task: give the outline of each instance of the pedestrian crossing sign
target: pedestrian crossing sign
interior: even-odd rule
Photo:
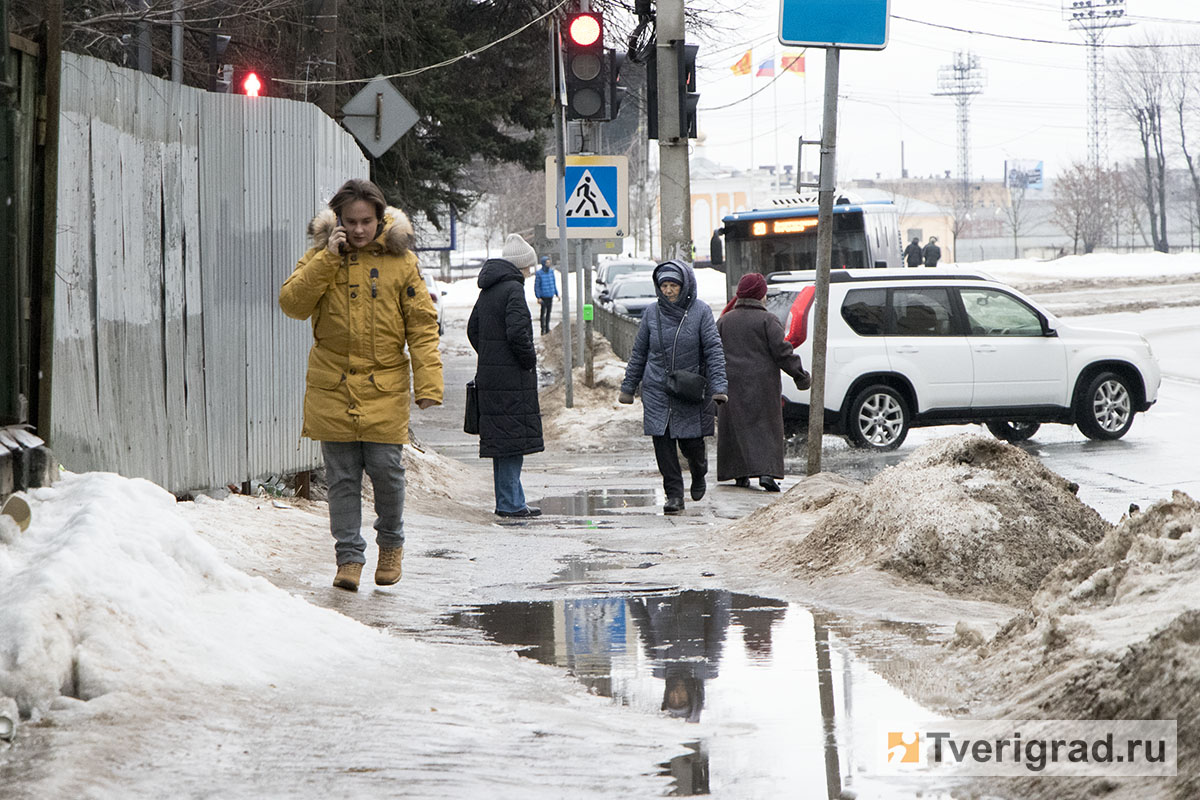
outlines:
[[[565,206],[561,213],[565,223],[568,238],[610,238],[623,237],[628,226],[628,173],[627,158],[619,156],[567,156],[566,161],[564,187]],[[548,157],[546,164],[546,179],[547,236],[553,239],[559,236],[558,178],[556,158]]]

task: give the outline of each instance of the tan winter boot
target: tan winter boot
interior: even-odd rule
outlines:
[[[333,586],[351,591],[357,591],[363,566],[361,563],[346,563],[338,566],[337,573],[333,582]]]
[[[381,548],[375,575],[375,583],[382,586],[392,585],[400,581],[402,572],[401,565],[403,547],[395,548]]]

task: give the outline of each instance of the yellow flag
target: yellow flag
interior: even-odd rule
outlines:
[[[781,61],[783,73],[791,72],[792,74],[805,75],[805,61],[804,50],[797,53],[793,53],[785,52]]]
[[[734,75],[739,76],[749,75],[752,68],[752,50],[747,50],[745,54],[730,68]]]

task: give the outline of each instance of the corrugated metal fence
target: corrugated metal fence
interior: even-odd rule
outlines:
[[[320,451],[306,439],[298,445],[310,325],[286,318],[277,308],[277,291],[306,247],[305,227],[319,206],[348,177],[368,177],[368,165],[352,138],[316,107],[293,101],[211,93],[180,86],[81,55],[63,55],[52,440],[59,461],[74,471],[102,470],[143,477],[179,493],[318,465]]]

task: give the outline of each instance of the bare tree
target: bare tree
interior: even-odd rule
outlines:
[[[1192,233],[1197,231],[1197,213],[1200,209],[1200,179],[1193,154],[1189,149],[1189,129],[1194,130],[1200,111],[1200,93],[1194,83],[1200,75],[1200,55],[1195,48],[1181,47],[1176,50],[1169,88],[1171,106],[1177,121],[1180,147],[1189,171],[1192,196],[1190,202],[1186,204]]]
[[[1148,39],[1143,47],[1129,49],[1121,59],[1115,74],[1117,83],[1116,100],[1119,109],[1134,126],[1142,147],[1142,193],[1149,218],[1154,250],[1168,252],[1166,221],[1166,160],[1163,115],[1169,68],[1162,50],[1155,41]]]
[[[1053,200],[1052,221],[1073,238],[1073,253],[1091,253],[1109,237],[1115,226],[1122,200],[1114,172],[1094,168],[1087,163],[1075,162],[1056,180]]]
[[[1013,242],[1013,259],[1020,259],[1019,239],[1022,233],[1027,231],[1037,221],[1031,212],[1033,207],[1029,201],[1027,185],[1023,184],[1009,188],[1008,204],[1001,206],[1000,210],[1005,224],[1012,236]]]

